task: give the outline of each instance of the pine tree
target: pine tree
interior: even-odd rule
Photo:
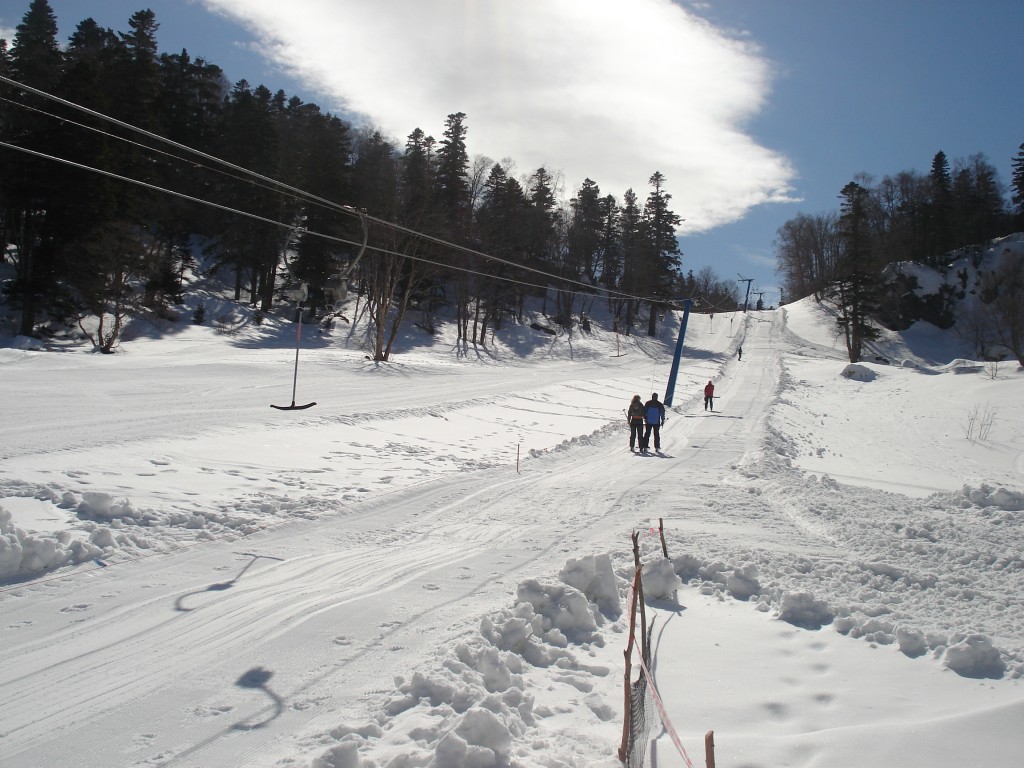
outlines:
[[[613,195],[605,195],[598,202],[601,225],[598,246],[598,252],[600,256],[599,281],[607,288],[616,290],[620,287],[623,273],[622,256],[619,227],[619,211],[617,203]]]
[[[410,227],[429,231],[437,225],[431,223],[431,191],[434,181],[434,170],[435,158],[432,153],[436,142],[432,136],[427,136],[420,128],[416,128],[407,138],[402,164],[402,220]]]
[[[1024,227],[1024,142],[1019,146],[1017,154],[1014,157],[1012,163],[1011,198],[1017,220],[1016,226],[1020,228]]]
[[[936,260],[949,250],[951,238],[952,194],[952,185],[948,160],[944,152],[940,151],[934,156],[929,177],[931,194],[926,223],[930,236],[927,241],[928,252],[925,257],[932,266],[936,265]]]
[[[553,180],[546,168],[540,167],[529,177],[527,194],[529,206],[526,223],[527,231],[526,235],[528,264],[536,268],[559,270],[560,266],[554,257],[554,242],[556,207],[557,203],[553,186]]]
[[[570,220],[568,238],[568,257],[577,275],[592,283],[596,283],[599,267],[599,251],[604,220],[604,216],[601,206],[600,188],[593,180],[586,178],[576,196],[570,200]]]
[[[218,131],[220,141],[218,155],[232,163],[271,178],[277,171],[281,140],[273,114],[272,93],[262,85],[253,90],[247,81],[241,80],[235,86],[225,104],[220,127]],[[272,305],[274,284],[280,253],[279,247],[280,227],[225,213],[221,226],[219,263],[233,267],[236,276],[235,299],[239,300],[245,280],[249,282],[250,300],[254,305],[259,301],[264,312]],[[216,195],[225,205],[278,221],[280,195],[270,190],[249,184],[242,180],[227,179],[220,182]]]
[[[483,187],[480,206],[476,213],[478,238],[483,250],[513,264],[525,263],[527,247],[529,201],[520,183],[509,176],[501,164],[493,164]],[[506,264],[494,263],[487,270],[490,277],[481,286],[483,310],[479,326],[472,335],[482,343],[488,327],[501,328],[503,315],[520,316],[526,293],[513,281],[523,276],[521,272]]]
[[[958,162],[953,177],[952,195],[954,209],[955,231],[954,248],[980,244],[1002,234],[1005,221],[1004,201],[997,172],[984,155],[979,153],[963,161]]]
[[[469,159],[466,144],[467,127],[465,113],[459,112],[447,115],[445,131],[437,153],[435,188],[437,197],[448,224],[448,237],[457,237],[463,233],[468,223],[469,205],[469,190],[468,177]]]
[[[622,290],[634,296],[639,295],[643,289],[642,275],[646,253],[642,213],[636,195],[630,187],[624,194],[619,219],[623,267]],[[620,328],[628,335],[633,328],[639,307],[639,300],[630,299],[625,302],[624,312],[621,318]],[[621,313],[617,309],[616,313],[617,323]]]
[[[645,203],[643,216],[645,248],[641,286],[646,296],[651,299],[648,327],[648,336],[656,335],[656,320],[665,300],[672,296],[679,273],[681,253],[675,233],[682,219],[668,208],[671,195],[664,191],[665,178],[660,172],[656,172],[649,178],[649,183],[653,188]]]
[[[863,354],[865,343],[878,337],[878,330],[869,321],[877,308],[878,294],[877,280],[878,274],[873,258],[870,225],[870,192],[857,182],[849,182],[841,192],[842,201],[838,223],[840,250],[837,278],[831,283],[829,295],[837,307],[837,324],[844,334],[850,362],[859,362]]]
[[[21,311],[19,334],[33,336],[38,316],[55,298],[60,240],[55,230],[59,222],[52,214],[52,199],[59,190],[59,179],[51,162],[14,151],[5,151],[0,156],[0,196],[5,206],[4,221],[16,246],[16,277],[7,287],[8,296],[13,306]],[[7,65],[12,80],[51,93],[60,77],[64,57],[56,40],[57,20],[47,0],[33,0],[17,29]],[[48,154],[52,149],[55,125],[50,117],[25,109],[10,109],[3,124],[3,138],[16,145]],[[14,100],[34,105],[38,100],[25,91],[11,93]]]

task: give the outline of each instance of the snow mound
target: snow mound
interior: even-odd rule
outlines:
[[[519,585],[514,606],[482,619],[479,632],[443,653],[435,669],[415,671],[410,679],[396,678],[397,693],[384,708],[381,722],[360,727],[340,726],[331,730],[330,735],[339,741],[312,761],[313,768],[367,768],[381,764],[364,758],[359,751],[364,747],[390,766],[517,766],[516,745],[539,720],[558,714],[550,708],[536,703],[528,677],[535,668],[552,670],[556,682],[584,695],[584,704],[602,723],[613,717],[614,707],[593,691],[593,676],[605,677],[612,672],[606,667],[582,664],[576,656],[604,643],[595,631],[604,622],[600,605],[621,613],[620,594],[625,585],[613,572],[609,554],[566,561],[560,577],[577,585],[528,579]],[[574,745],[549,744],[551,765],[568,765]]]
[[[954,636],[954,640],[960,638],[946,649],[943,660],[945,666],[963,676],[975,678],[1001,678],[1006,671],[1007,667],[999,652],[992,644],[990,639],[984,635],[975,633],[965,636]]]
[[[1000,487],[994,488],[985,483],[976,488],[966,485],[962,488],[961,492],[964,502],[962,506],[974,506],[984,508],[992,507],[1007,511],[1024,511],[1024,492],[1015,491]]]
[[[827,602],[817,599],[813,594],[806,592],[787,592],[783,594],[777,614],[777,618],[799,627],[807,629],[819,629],[833,621],[834,616]]]
[[[865,382],[873,381],[877,377],[877,373],[867,366],[859,364],[848,364],[843,370],[840,375],[848,379]]]
[[[56,534],[37,534],[28,532],[14,526],[12,513],[0,506],[0,580],[21,578],[58,568],[66,564],[81,563],[101,556],[104,550],[101,545],[72,537],[67,531]]]

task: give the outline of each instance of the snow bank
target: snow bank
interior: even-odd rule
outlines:
[[[72,537],[67,531],[54,534],[33,534],[13,525],[13,515],[0,505],[0,580],[11,580],[33,575],[69,564],[81,563],[102,556],[104,549],[93,542]]]
[[[1005,673],[1007,666],[997,649],[993,647],[990,639],[982,634],[974,633],[966,636],[955,636],[953,644],[945,651],[943,662],[946,667],[966,677],[987,678],[1001,678]]]
[[[877,376],[877,373],[866,365],[858,364],[850,364],[845,366],[841,373],[842,376],[848,379],[865,382],[873,381]]]
[[[482,619],[479,632],[442,654],[435,669],[415,671],[410,679],[396,678],[397,693],[386,706],[379,722],[358,727],[343,725],[331,730],[330,736],[338,741],[312,761],[312,768],[367,768],[381,764],[361,757],[360,748],[371,752],[387,766],[506,766],[518,764],[516,750],[545,748],[552,765],[570,765],[575,746],[555,742],[545,745],[522,737],[541,720],[557,716],[557,710],[537,703],[528,677],[537,670],[548,670],[548,679],[584,695],[585,704],[599,723],[613,718],[616,709],[593,691],[593,678],[610,675],[608,667],[583,663],[579,657],[604,644],[597,628],[609,626],[604,612],[621,614],[621,599],[628,582],[615,574],[609,554],[567,560],[558,581],[525,580],[518,585],[514,606]]]

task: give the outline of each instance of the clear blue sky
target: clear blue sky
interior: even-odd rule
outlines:
[[[741,222],[683,241],[684,251],[696,262],[714,264],[717,256],[734,262],[745,277],[758,276],[767,301],[777,301],[772,242],[779,227],[798,212],[817,213],[838,209],[838,192],[861,171],[880,179],[907,169],[927,173],[936,152],[943,151],[951,161],[981,153],[994,165],[1005,185],[1011,181],[1011,160],[1024,140],[1024,91],[1020,88],[1024,64],[1024,2],[1013,0],[938,3],[921,0],[730,0],[714,3],[707,17],[715,23],[746,28],[780,69],[768,106],[749,128],[767,146],[784,152],[797,167],[796,192],[803,202],[758,207]],[[744,265],[747,252],[767,259],[766,270]]]
[[[772,72],[763,102],[753,114],[744,117],[740,129],[760,146],[786,158],[794,169],[789,195],[799,201],[762,203],[747,209],[740,220],[681,238],[684,270],[711,265],[723,279],[754,278],[753,289],[764,291],[766,305],[779,301],[773,244],[778,227],[798,213],[817,213],[837,209],[839,190],[861,171],[879,178],[906,170],[928,171],[933,155],[941,149],[952,161],[982,152],[997,169],[1003,182],[1009,184],[1011,159],[1024,139],[1024,111],[1019,77],[1024,69],[1024,2],[1009,0],[937,3],[924,0],[722,0],[710,3],[684,4],[725,32],[757,46]],[[341,103],[326,89],[317,93],[316,76],[306,72],[302,80],[260,55],[252,29],[208,10],[208,5],[188,0],[49,0],[59,20],[63,41],[87,15],[119,32],[127,29],[127,20],[137,9],[152,8],[161,26],[158,36],[161,51],[176,52],[183,48],[221,66],[231,82],[244,78],[339,111]],[[0,28],[12,30],[28,7],[28,0],[0,0]],[[688,179],[669,178],[677,214],[689,217],[680,188]],[[474,153],[472,111],[469,150]],[[549,162],[557,168],[560,159],[555,151]],[[210,0],[230,8],[233,0]],[[635,186],[642,199],[646,192],[642,184]],[[620,197],[620,190],[601,188]]]

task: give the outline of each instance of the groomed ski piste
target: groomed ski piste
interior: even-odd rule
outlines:
[[[664,394],[680,318],[670,312],[657,337],[616,337],[596,317],[591,333],[551,336],[518,326],[501,329],[485,348],[456,344],[448,325],[434,338],[410,330],[390,363],[367,361],[357,329],[304,330],[295,385],[305,411],[282,412],[268,407],[291,399],[295,326],[276,320],[135,332],[114,355],[97,355],[70,341],[49,348],[18,338],[0,351],[0,574],[0,764],[6,767],[313,766],[320,768],[492,766],[613,768],[621,735],[627,587],[633,568],[630,535],[639,531],[657,681],[669,718],[652,729],[652,766],[686,766],[669,735],[674,729],[693,763],[703,764],[704,733],[714,730],[718,765],[749,768],[974,765],[1017,767],[1024,710],[1024,373],[1015,365],[974,362],[955,336],[925,326],[886,336],[872,351],[889,362],[866,361],[851,373],[830,315],[806,299],[775,311],[690,316],[679,379],[662,437],[662,460],[640,461],[630,453],[622,411],[633,395]],[[709,378],[716,384],[716,414],[704,418],[702,388]],[[663,520],[670,561],[661,560],[658,521]]]

